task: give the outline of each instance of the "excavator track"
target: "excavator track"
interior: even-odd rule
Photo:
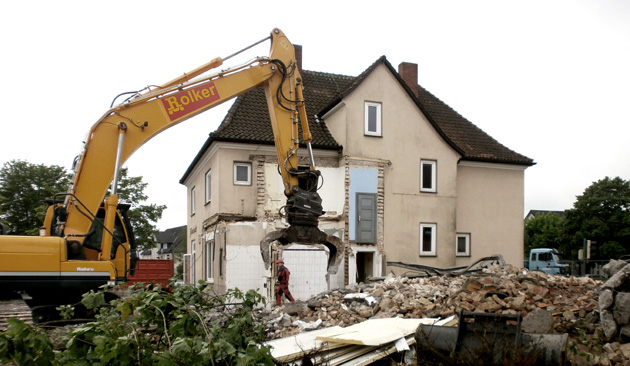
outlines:
[[[33,323],[31,311],[25,302],[21,299],[12,299],[8,300],[4,300],[0,301],[0,331],[4,331],[6,329],[8,324],[7,321],[10,318],[15,318],[23,321],[29,324]]]

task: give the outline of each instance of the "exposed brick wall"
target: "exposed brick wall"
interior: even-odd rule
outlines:
[[[377,195],[377,248],[379,253],[383,255],[385,254],[384,247],[384,205],[385,201],[384,192],[385,192],[384,185],[384,171],[386,164],[382,163],[378,163],[378,173],[377,180],[378,178]]]
[[[266,216],[264,210],[266,200],[265,181],[265,174],[264,169],[265,159],[259,156],[254,160],[254,164],[256,171],[256,216],[259,220]]]
[[[345,284],[348,285],[349,277],[349,261],[351,258],[352,251],[349,244],[349,232],[350,180],[350,169],[356,167],[368,167],[377,169],[377,241],[375,245],[378,253],[384,257],[385,256],[384,241],[384,228],[385,186],[385,169],[391,164],[387,161],[377,160],[345,159],[345,195],[344,214],[345,220],[344,243],[346,243],[345,252],[346,261],[344,270]]]
[[[344,285],[349,285],[349,261],[351,257],[352,252],[349,243],[349,221],[350,185],[350,165],[348,160],[346,158],[344,168],[345,172],[344,183],[345,190],[344,199],[344,234],[343,241],[345,245],[344,250]]]

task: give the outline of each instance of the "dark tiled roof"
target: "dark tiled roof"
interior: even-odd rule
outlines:
[[[462,156],[463,160],[481,161],[516,164],[523,165],[534,165],[533,160],[525,156],[515,152],[501,144],[429,92],[421,86],[418,86],[418,100],[424,114],[428,116],[450,143]]]
[[[419,85],[417,98],[383,55],[360,75],[356,77],[302,70],[304,82],[304,92],[309,125],[313,137],[312,148],[340,150],[341,146],[336,141],[324,123],[315,121],[315,115],[321,116],[332,109],[347,95],[356,89],[379,64],[384,64],[400,82],[436,130],[452,148],[462,155],[462,160],[480,161],[524,165],[529,166],[535,164],[532,159],[517,153],[501,144],[458,113],[446,104]],[[267,111],[267,105],[263,87],[259,87],[238,97],[217,130],[211,133],[208,139],[179,182],[183,182],[209,146],[215,141],[238,142],[273,145],[274,141],[270,120]]]
[[[171,244],[171,248],[174,247],[183,242],[183,245],[180,245],[180,247],[183,247],[185,252],[186,240],[186,236],[187,226],[181,226],[179,227],[171,228],[164,231],[161,231],[156,234],[156,241],[160,244]]]
[[[342,98],[349,94],[360,85],[379,64],[385,65],[400,82],[436,130],[452,148],[462,155],[463,160],[516,164],[530,166],[535,164],[532,159],[517,153],[504,146],[476,126],[421,86],[417,84],[418,92],[418,97],[410,90],[398,73],[387,60],[385,56],[382,56],[356,78],[342,94],[340,98],[327,105],[321,112],[323,114],[334,107]]]
[[[266,144],[274,145],[274,138],[269,117],[264,89],[259,87],[237,98],[224,120],[216,131],[211,134],[209,139],[215,141],[224,141]],[[309,120],[309,126],[312,136],[312,148],[339,150],[341,147],[334,138],[324,123],[318,123],[313,116],[331,101],[331,96],[339,95],[354,78],[346,76],[307,71],[303,71],[302,76],[305,87],[304,91],[307,116]]]

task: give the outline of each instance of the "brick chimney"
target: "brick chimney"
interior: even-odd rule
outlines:
[[[294,45],[295,53],[296,60],[298,68],[300,72],[301,73],[303,69],[302,64],[302,45]]]
[[[405,62],[399,64],[398,68],[398,72],[401,77],[408,87],[409,87],[416,97],[418,97],[418,68],[417,64]]]

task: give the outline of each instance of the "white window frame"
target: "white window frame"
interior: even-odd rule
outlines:
[[[205,202],[206,204],[210,202],[211,202],[211,170],[208,170],[205,174]]]
[[[456,236],[455,248],[456,256],[463,257],[468,257],[471,255],[470,252],[470,237],[471,237],[470,233],[457,233]],[[465,251],[463,252],[459,251],[459,243],[460,239],[464,239],[465,241]]]
[[[420,163],[420,192],[428,192],[433,193],[437,192],[437,161],[435,160],[422,159]],[[431,168],[431,175],[430,179],[431,185],[430,187],[425,187],[424,184],[425,178],[424,174],[424,169],[425,165],[430,166]]]
[[[437,250],[436,251],[437,241],[437,223],[420,223],[419,236],[419,256],[436,256]],[[423,231],[427,228],[431,230],[431,237],[430,250],[423,250],[424,244],[424,238]]]
[[[215,243],[215,239],[206,241],[206,278],[209,283],[214,283],[214,257]]]
[[[252,169],[252,164],[247,162],[234,162],[234,185],[251,185]],[[246,167],[247,169],[247,179],[248,180],[244,181],[237,180],[237,168],[240,167]]]
[[[382,104],[377,102],[370,102],[366,101],[364,108],[364,134],[367,136],[375,136],[382,137]],[[369,130],[369,122],[370,122],[369,118],[370,114],[369,111],[371,107],[376,108],[376,121],[375,131]]]
[[[192,265],[191,254],[184,254],[183,257],[182,261],[183,267],[183,279],[185,284],[190,284],[194,282],[194,279],[192,279],[191,274]]]
[[[191,257],[191,271],[190,269],[191,275],[192,283],[195,287],[197,282],[196,277],[196,244],[195,240],[191,240],[191,246],[192,250]]]
[[[191,189],[190,194],[190,212],[191,216],[194,215],[195,215],[196,211],[196,204],[195,206],[196,198],[196,187],[193,186]]]

